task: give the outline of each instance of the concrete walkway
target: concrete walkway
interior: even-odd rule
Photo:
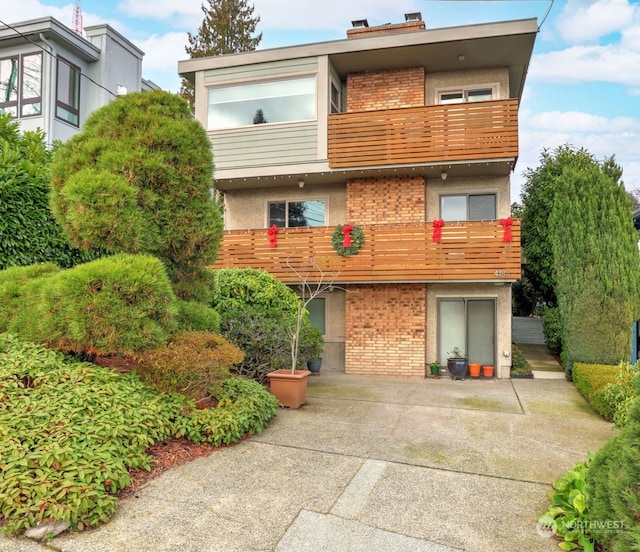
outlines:
[[[540,318],[532,317],[513,317],[512,322],[512,340],[518,347],[531,366],[534,379],[565,379],[564,370],[546,345],[543,330],[543,323]]]
[[[535,521],[546,509],[550,483],[613,435],[612,426],[596,415],[570,382],[563,380],[407,380],[350,376],[326,372],[310,379],[307,404],[298,410],[281,409],[264,433],[162,474],[133,497],[121,502],[113,520],[97,530],[58,537],[47,545],[0,537],[0,552],[66,551],[79,552],[337,551],[514,552],[559,550],[553,539],[539,536]]]

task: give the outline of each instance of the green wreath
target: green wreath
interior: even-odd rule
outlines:
[[[337,254],[344,257],[352,256],[358,253],[365,240],[363,230],[358,226],[353,225],[353,229],[350,233],[351,241],[351,245],[346,248],[343,245],[344,238],[343,225],[338,225],[335,230],[332,236],[332,245]]]

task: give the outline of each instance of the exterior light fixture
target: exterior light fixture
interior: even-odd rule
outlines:
[[[447,179],[448,175],[449,174],[445,171],[442,171],[440,176],[443,181]]]
[[[298,184],[299,188],[303,188],[305,184],[304,180],[299,180]]]

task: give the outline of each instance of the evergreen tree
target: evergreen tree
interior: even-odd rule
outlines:
[[[576,361],[592,363],[615,364],[630,357],[630,331],[632,322],[638,318],[640,301],[640,259],[637,243],[637,234],[633,226],[628,197],[622,183],[614,179],[622,174],[612,159],[601,166],[586,157],[587,164],[566,164],[556,181],[554,203],[550,213],[548,235],[551,244],[556,293],[563,329],[565,369],[569,378],[572,364]]]
[[[548,218],[554,203],[557,186],[557,180],[567,166],[598,166],[597,160],[584,149],[574,150],[570,145],[563,145],[552,151],[544,150],[541,155],[539,167],[526,170],[522,196],[522,241],[523,257],[526,261],[526,275],[530,282],[536,295],[549,306],[556,306],[555,280],[553,254],[549,233]]]
[[[200,7],[205,15],[196,35],[188,33],[188,39],[189,45],[184,48],[191,58],[195,58],[251,51],[255,50],[261,41],[262,33],[254,35],[256,27],[260,20],[259,16],[253,16],[254,6],[248,4],[247,0],[207,0],[208,6],[204,4]],[[183,78],[180,95],[186,99],[192,109],[194,105],[194,84]]]
[[[211,287],[209,266],[215,261],[222,236],[222,218],[216,202],[211,199],[213,184],[213,162],[210,143],[202,126],[194,120],[185,101],[176,95],[158,90],[122,96],[96,111],[88,118],[82,131],[56,150],[52,164],[52,210],[57,220],[77,246],[88,249],[99,247],[111,252],[152,255],[162,259],[179,298],[207,302]]]

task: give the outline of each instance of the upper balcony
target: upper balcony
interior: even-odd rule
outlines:
[[[213,268],[234,267],[264,269],[286,283],[294,284],[299,281],[293,269],[308,274],[311,281],[320,275],[319,269],[337,283],[361,283],[483,281],[503,282],[514,281],[520,277],[521,264],[520,253],[520,222],[514,219],[511,227],[512,241],[505,241],[505,230],[500,221],[447,222],[441,230],[441,241],[434,241],[432,223],[416,223],[363,226],[364,243],[356,256],[340,257],[332,247],[332,237],[335,227],[279,228],[275,249],[271,247],[266,229],[225,231],[219,258]]]
[[[507,99],[470,103],[441,105],[373,111],[365,111],[333,114],[329,116],[328,137],[328,153],[329,165],[331,169],[399,165],[405,165],[505,159],[518,159],[518,99]]]

